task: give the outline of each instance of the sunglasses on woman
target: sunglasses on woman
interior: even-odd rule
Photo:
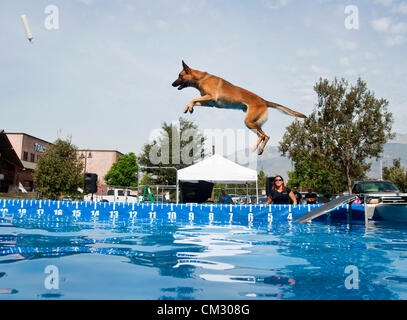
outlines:
[[[284,181],[281,179],[276,179],[273,181]]]

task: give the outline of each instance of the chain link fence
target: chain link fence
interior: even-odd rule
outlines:
[[[127,187],[119,186],[99,185],[97,193],[93,194],[98,201],[104,200],[109,201],[122,201],[124,196],[125,197],[124,201],[129,202],[142,202],[140,201],[148,202],[155,201],[153,202],[173,203],[177,202],[177,194],[176,185],[151,185],[147,186],[141,185],[138,187]],[[242,188],[232,187],[228,188],[226,185],[226,192],[231,196],[234,203],[238,204],[257,203],[256,188],[252,188],[240,187]],[[213,189],[212,196],[207,201],[208,203],[212,203],[216,202],[221,194],[221,187],[217,187]],[[264,203],[267,201],[266,196],[266,190],[262,188],[258,188],[259,203]],[[181,199],[181,195],[179,193],[179,199]],[[153,198],[149,197],[151,193]],[[114,198],[115,196],[120,198]]]

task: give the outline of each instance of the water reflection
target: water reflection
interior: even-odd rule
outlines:
[[[260,227],[237,225],[222,226],[216,225],[185,225],[143,221],[124,223],[114,223],[95,221],[74,223],[66,221],[52,221],[8,219],[0,221],[0,267],[23,261],[64,257],[85,254],[124,257],[120,262],[157,270],[160,277],[153,280],[161,293],[153,299],[192,299],[207,294],[206,283],[219,284],[221,289],[233,288],[231,295],[219,298],[292,299],[396,299],[400,297],[394,289],[396,285],[405,285],[407,279],[393,263],[406,257],[407,228],[384,223],[372,223],[367,230],[361,224],[315,224],[299,225],[295,223],[275,223]],[[344,284],[346,277],[344,270],[348,265],[354,265],[359,269],[360,286],[358,290],[347,290]],[[159,278],[165,276],[193,281],[193,285],[168,286]],[[0,294],[15,294],[22,290],[3,288],[2,280],[7,274],[0,271]],[[37,297],[45,299],[61,299],[64,293],[38,293]]]
[[[368,234],[362,225],[355,225],[351,227],[340,225],[314,225],[310,231],[298,232],[284,235],[280,238],[287,244],[279,247],[278,252],[284,256],[305,259],[305,264],[286,265],[286,272],[292,274],[296,282],[294,286],[284,289],[286,294],[297,298],[308,297],[315,299],[397,299],[398,295],[388,289],[383,280],[383,274],[392,273],[391,266],[392,262],[386,251],[386,240],[382,239],[372,232]],[[359,290],[348,290],[345,286],[345,280],[348,275],[344,273],[346,266],[356,266],[359,272]],[[320,290],[321,286],[325,290]]]
[[[190,300],[194,299],[194,294],[195,294],[200,290],[190,287],[175,287],[171,288],[162,288],[161,291],[164,294],[157,299],[159,300]]]
[[[0,284],[0,294],[16,294],[19,292],[15,289],[13,289],[3,288],[1,286],[1,281]],[[7,277],[7,274],[4,272],[0,272],[0,281],[3,278]]]
[[[200,268],[216,270],[222,270],[231,269],[235,267],[234,265],[210,260],[203,259],[203,258],[233,256],[241,254],[247,254],[251,252],[248,250],[243,250],[243,248],[250,248],[252,245],[248,242],[237,241],[229,238],[231,238],[238,233],[249,231],[245,228],[240,228],[236,229],[228,227],[219,227],[207,226],[209,227],[193,228],[190,230],[187,228],[180,230],[174,234],[174,244],[181,244],[194,245],[202,247],[202,251],[198,252],[184,252],[182,251],[177,253],[178,263],[173,267],[175,268],[188,265]]]

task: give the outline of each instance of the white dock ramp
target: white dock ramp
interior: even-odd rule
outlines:
[[[324,205],[313,210],[308,213],[301,216],[296,219],[295,222],[302,223],[306,223],[336,208],[345,204],[350,203],[356,200],[357,199],[357,195],[350,195],[348,196],[343,196],[335,199]]]

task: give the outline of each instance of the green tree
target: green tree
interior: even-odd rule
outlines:
[[[286,184],[293,187],[298,186],[305,190],[310,187],[319,192],[326,194],[333,195],[346,186],[346,181],[345,177],[337,174],[337,171],[332,169],[333,168],[325,165],[320,165],[317,161],[310,158],[304,158],[301,162],[297,164],[294,171],[288,173],[289,180]]]
[[[137,187],[137,173],[138,169],[137,158],[134,153],[131,152],[127,154],[120,157],[116,163],[114,163],[108,172],[104,177],[104,178],[108,185],[114,186],[131,187]]]
[[[384,167],[383,170],[383,179],[393,181],[399,188],[399,189],[403,191],[407,189],[407,172],[403,166],[401,166],[401,160],[400,158],[398,159],[393,159],[393,166],[389,168],[390,167]]]
[[[204,145],[205,137],[199,131],[197,125],[181,117],[178,122],[169,124],[164,122],[161,128],[160,136],[152,142],[144,145],[142,152],[139,156],[139,162],[141,166],[152,167],[174,167],[178,170],[186,167],[200,160],[205,156],[204,151]],[[149,169],[145,171],[157,177],[156,184],[165,184],[176,185],[176,174],[175,170],[163,169]]]
[[[75,197],[79,195],[78,188],[83,188],[83,177],[82,173],[83,167],[82,161],[77,156],[77,148],[68,140],[64,140],[58,139],[54,144],[43,153],[39,159],[37,166],[34,172],[34,182],[36,190],[45,198],[54,199],[62,194]]]
[[[149,186],[154,184],[155,182],[153,178],[152,180],[151,174],[145,173],[147,174],[144,174],[140,181],[140,185],[143,186]]]
[[[258,172],[258,188],[263,189],[266,187],[266,178],[267,178],[263,170],[260,170],[259,174]]]
[[[350,86],[344,79],[340,80],[335,79],[332,83],[322,79],[314,87],[318,97],[318,103],[312,114],[302,122],[294,121],[287,129],[279,148],[281,153],[290,157],[293,162],[295,172],[290,175],[303,186],[312,186],[320,192],[329,193],[337,192],[339,188],[347,186],[348,190],[351,191],[352,181],[364,178],[371,165],[368,160],[374,158],[379,158],[385,143],[392,138],[391,128],[393,120],[392,115],[387,109],[388,101],[384,99],[377,99],[372,91],[369,91],[365,82],[359,78],[355,86]]]

